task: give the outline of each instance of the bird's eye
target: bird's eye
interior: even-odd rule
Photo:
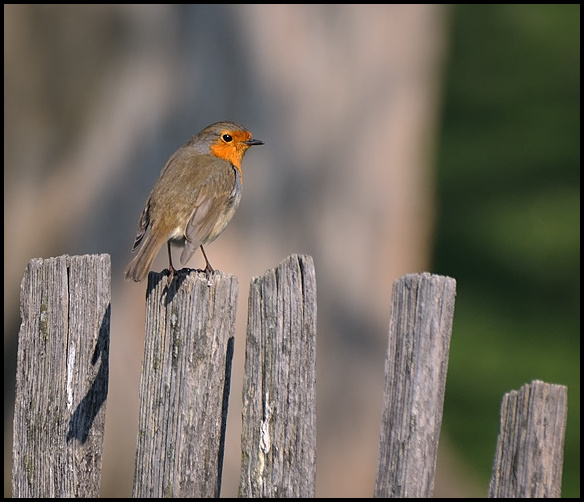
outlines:
[[[227,143],[231,142],[233,140],[232,136],[226,133],[222,135],[222,139]]]

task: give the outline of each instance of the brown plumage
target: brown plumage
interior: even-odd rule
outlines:
[[[212,242],[221,234],[232,217],[240,202],[242,182],[241,161],[248,147],[264,143],[253,138],[246,128],[232,122],[219,122],[205,128],[174,153],[167,162],[154,186],[142,212],[132,252],[144,241],[136,257],[130,262],[125,271],[126,280],[142,281],[146,277],[156,255],[166,241],[168,247],[170,282],[176,272],[172,264],[170,244],[184,245],[180,260],[182,266],[190,259],[196,249],[200,247],[206,262],[205,272],[209,275],[213,270],[203,248],[204,244]]]

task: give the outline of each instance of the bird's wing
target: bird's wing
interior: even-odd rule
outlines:
[[[198,189],[193,209],[185,229],[185,246],[181,258],[181,263],[185,264],[199,246],[214,239],[218,235],[216,226],[224,227],[228,221],[224,221],[226,208],[231,204],[230,200],[233,196],[234,187],[236,182],[235,168],[222,160],[205,182],[203,186]]]
[[[148,199],[142,212],[140,218],[137,232],[134,243],[132,249],[132,253],[136,249],[142,240],[150,223],[150,216],[149,212],[150,206],[150,199]]]

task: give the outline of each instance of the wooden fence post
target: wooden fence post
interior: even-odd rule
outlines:
[[[21,286],[21,323],[18,344],[15,409],[14,413],[12,491],[13,497],[95,497],[99,495],[106,402],[108,387],[111,302],[111,267],[109,254],[32,259],[26,269]]]
[[[385,387],[380,439],[380,447],[374,497],[431,497],[433,493],[436,458],[442,418],[444,394],[457,281],[451,278],[424,273],[406,275],[394,282],[392,293],[389,332],[389,341],[385,367]]]
[[[310,256],[291,255],[275,269],[268,271],[263,277],[253,279],[250,286],[244,383],[243,384],[242,465],[239,497],[313,497],[315,493],[316,451],[315,373],[316,347],[316,282],[313,262]]]
[[[560,497],[562,476],[565,432],[567,416],[567,387],[560,385],[553,385],[536,380],[523,386],[519,391],[512,391],[504,395],[501,408],[501,422],[492,476],[489,488],[489,497],[498,498],[539,498]]]
[[[133,492],[133,497],[218,497],[220,493],[224,443],[231,370],[238,289],[237,277],[216,272],[207,280],[204,274],[192,271],[187,274],[180,271],[168,289],[166,274],[149,273],[146,305],[147,311],[144,360],[141,378],[139,424]]]

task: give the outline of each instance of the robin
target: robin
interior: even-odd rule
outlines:
[[[196,249],[200,247],[206,263],[205,272],[208,278],[214,271],[205,253],[203,245],[212,242],[221,234],[232,217],[240,202],[242,187],[241,163],[245,152],[252,146],[265,144],[261,141],[252,138],[252,134],[244,127],[232,122],[218,122],[207,127],[193,137],[170,157],[155,184],[142,212],[132,252],[144,241],[136,257],[130,262],[125,271],[126,280],[142,281],[146,277],[154,259],[163,244],[167,243],[169,262],[169,285],[176,272],[172,264],[171,244],[184,245],[180,260],[182,266],[190,259]]]

